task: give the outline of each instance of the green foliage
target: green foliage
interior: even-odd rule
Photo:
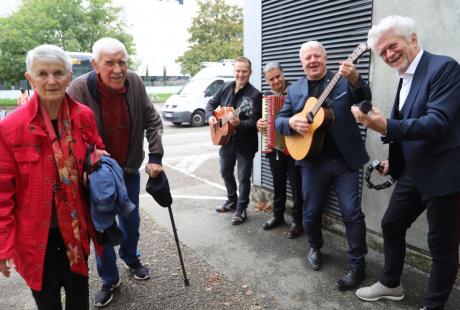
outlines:
[[[149,96],[151,101],[155,103],[160,102],[164,102],[174,93],[150,93]]]
[[[13,106],[17,106],[17,101],[18,103],[17,99],[0,99],[0,107]]]
[[[132,36],[126,33],[124,21],[120,17],[121,8],[114,6],[111,0],[23,0],[19,9],[6,18],[0,18],[0,65],[0,80],[6,80],[14,82],[23,79],[25,70],[25,56],[27,51],[41,44],[52,44],[62,47],[65,51],[90,52],[94,42],[102,37],[108,36],[116,38],[125,44],[130,54],[134,52],[134,45]]]
[[[181,70],[183,74],[189,74],[193,76],[196,73],[202,68],[201,63],[207,61],[219,61],[223,59],[233,59],[243,54],[243,22],[242,9],[234,5],[227,5],[224,0],[198,0],[199,10],[198,15],[193,19],[191,27],[188,30],[191,36],[188,42],[190,43],[190,49],[175,60],[181,64]]]

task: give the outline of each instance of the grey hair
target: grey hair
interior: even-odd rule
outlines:
[[[367,44],[371,49],[375,50],[375,46],[376,44],[384,34],[391,30],[397,35],[409,39],[413,33],[416,33],[416,28],[414,20],[412,18],[395,15],[390,15],[380,20],[378,24],[373,26],[369,31]]]
[[[63,49],[54,45],[45,44],[37,46],[33,49],[28,51],[26,58],[26,68],[27,72],[33,72],[33,64],[36,59],[45,60],[56,62],[62,62],[64,65],[67,72],[72,72],[72,62],[70,57],[66,53]]]
[[[280,69],[283,73],[284,71],[281,65],[277,62],[270,62],[266,64],[263,69],[263,73],[265,74],[275,69]]]
[[[111,54],[115,53],[122,52],[125,56],[123,60],[127,60],[128,58],[128,54],[125,45],[117,39],[105,37],[100,39],[95,42],[92,48],[93,58],[97,61],[99,61],[102,53],[106,53]]]
[[[317,41],[311,40],[312,41],[308,41],[302,44],[299,51],[299,57],[302,57],[302,52],[307,49],[310,48],[320,48],[323,52],[326,57],[327,55],[326,51],[324,47],[321,43]]]

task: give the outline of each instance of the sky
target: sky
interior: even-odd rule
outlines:
[[[163,75],[163,67],[165,66],[168,75],[180,75],[180,66],[175,63],[175,59],[186,51],[188,47],[187,39],[189,38],[187,29],[191,24],[192,19],[197,13],[198,8],[195,0],[184,0],[184,5],[179,5],[178,1],[172,0],[113,0],[114,4],[123,8],[122,18],[124,18],[128,26],[128,31],[133,35],[136,46],[136,59],[139,65],[138,70],[139,74],[144,74],[148,65],[149,75]],[[18,7],[20,0],[0,0],[0,16],[5,16]],[[225,2],[243,7],[243,0],[225,0]]]

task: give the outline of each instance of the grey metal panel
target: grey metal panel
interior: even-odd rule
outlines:
[[[278,61],[284,68],[286,79],[290,81],[294,81],[305,75],[300,64],[298,52],[302,43],[311,40],[320,41],[326,49],[328,57],[328,68],[334,70],[338,68],[340,61],[345,60],[358,44],[367,40],[367,33],[371,26],[373,1],[369,0],[262,0],[262,66],[271,61]],[[268,161],[263,155],[261,162],[262,169],[261,184],[264,188],[273,189],[273,182]],[[362,77],[367,80],[369,73],[370,54],[366,53],[359,60],[356,66]],[[337,195],[332,190],[326,208],[334,214],[340,214],[338,206]],[[263,80],[262,91],[270,90],[265,80]],[[365,139],[366,130],[361,128],[363,139]],[[359,187],[362,191],[362,179]]]

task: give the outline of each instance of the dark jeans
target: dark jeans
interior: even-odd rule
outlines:
[[[434,197],[426,197],[416,190],[410,177],[406,170],[397,182],[381,224],[383,233],[385,260],[384,267],[380,276],[380,282],[388,287],[395,287],[399,285],[404,263],[406,248],[405,236],[407,230],[423,211],[427,209],[428,231],[428,244],[432,258],[432,266],[429,279],[428,290],[424,299],[424,305],[430,309],[442,309],[447,301],[457,274],[458,266],[458,253],[460,237],[460,193]]]
[[[136,207],[132,212],[130,212],[128,218],[121,215],[117,216],[118,224],[123,233],[124,238],[119,248],[119,256],[128,266],[132,266],[139,261],[139,253],[137,247],[140,234],[139,229],[140,224],[139,205],[140,179],[140,175],[138,171],[137,173],[125,174],[124,179],[129,199]],[[105,243],[102,257],[99,257],[96,253],[96,263],[99,276],[101,277],[104,285],[110,286],[118,282],[119,278],[119,274],[116,262],[116,254],[113,246],[106,244]]]
[[[323,240],[321,228],[321,222],[322,212],[330,190],[331,185],[334,186],[338,199],[343,220],[346,230],[346,235],[348,243],[347,257],[350,264],[360,269],[365,269],[365,255],[367,254],[366,235],[366,230],[364,218],[361,208],[361,201],[359,193],[359,170],[350,170],[341,158],[326,157],[313,161],[303,162],[304,166],[301,166],[302,184],[302,190],[304,202],[303,217],[303,224],[311,248],[321,248],[323,245]]]
[[[302,190],[300,170],[299,167],[295,166],[295,160],[280,151],[276,150],[266,155],[269,162],[273,178],[274,195],[273,204],[273,213],[275,217],[282,218],[285,210],[286,198],[287,180],[289,180],[291,187],[293,204],[292,211],[292,220],[296,223],[302,223]]]
[[[61,298],[61,287],[64,287],[65,293],[65,309],[69,310],[73,309],[78,310],[83,309],[89,309],[89,294],[88,277],[71,272],[69,261],[66,254],[66,249],[60,232],[58,228],[52,228],[49,233],[48,242],[45,257],[42,290],[38,291],[32,290],[32,294],[39,310],[49,310],[62,309]]]
[[[226,145],[221,148],[219,152],[220,158],[220,168],[222,177],[226,187],[228,200],[237,201],[237,211],[245,210],[248,206],[251,186],[251,175],[252,171],[254,154],[243,154],[237,151],[233,144],[229,145]],[[237,174],[239,185],[238,195],[237,193],[237,186],[234,174],[234,169],[236,163],[237,165]]]

